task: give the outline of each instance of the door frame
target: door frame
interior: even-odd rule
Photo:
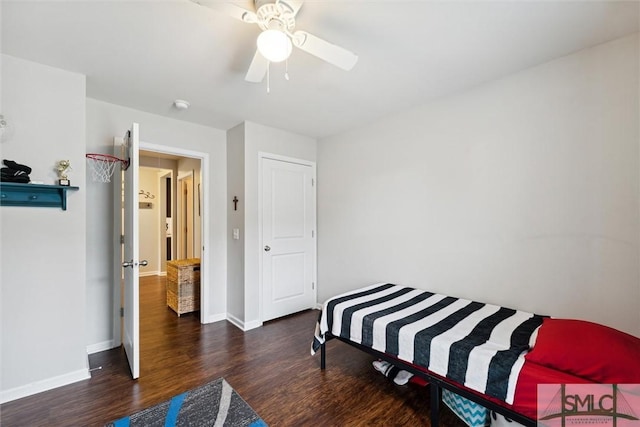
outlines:
[[[210,161],[208,153],[161,145],[140,141],[138,149],[152,152],[190,158],[199,159],[201,163],[201,180],[202,184],[201,215],[201,250],[200,293],[201,297],[200,308],[200,323],[204,324],[213,317],[210,311],[210,303],[209,287],[205,286],[211,273],[207,260],[207,252],[210,248],[209,229],[209,193]],[[117,267],[114,259],[113,314],[113,347],[122,345],[122,324],[120,315],[121,299],[121,287],[115,285],[122,271]],[[114,214],[114,231],[113,235],[114,253],[118,252],[116,248],[120,246],[120,236],[122,232],[120,228],[120,217]],[[117,181],[113,186],[114,196],[120,191],[121,182]],[[115,137],[114,140],[123,143],[123,137]]]
[[[177,181],[176,201],[177,209],[176,216],[178,228],[173,232],[178,235],[176,237],[177,248],[176,253],[177,259],[183,259],[190,258],[188,255],[189,250],[187,248],[189,240],[188,235],[189,232],[192,234],[192,246],[191,251],[194,252],[194,246],[195,242],[193,238],[193,230],[195,226],[195,213],[194,204],[196,200],[196,194],[194,171],[190,170],[182,174],[178,174]],[[185,199],[182,189],[185,180],[191,179],[191,229],[188,233],[183,232],[185,226],[189,224],[189,218],[185,212],[188,200]]]
[[[266,159],[279,161],[302,165],[311,167],[313,183],[312,209],[315,214],[313,224],[314,234],[311,257],[313,261],[312,277],[315,284],[313,291],[314,299],[317,305],[317,244],[318,238],[317,215],[317,185],[316,162],[308,160],[264,152],[258,152],[258,159],[258,245],[257,249],[259,254],[258,259],[258,283],[260,295],[259,300],[259,309],[260,323],[264,322],[263,299],[264,301],[263,272],[263,260],[262,253],[264,245],[263,238],[263,181],[262,177],[263,173],[263,160]]]
[[[158,274],[161,276],[166,276],[166,249],[167,245],[166,226],[166,205],[167,201],[166,182],[167,177],[171,178],[172,186],[174,181],[173,170],[163,168],[159,168],[162,172],[158,174],[159,201],[162,205],[159,209],[159,222],[160,226],[159,237],[159,244],[160,246],[158,254]],[[173,203],[171,203],[171,220],[173,223],[174,214]],[[173,247],[173,224],[172,226],[172,245]],[[171,254],[173,259],[174,252],[172,247]],[[175,195],[171,194],[172,201]],[[163,263],[165,263],[165,267],[163,270]],[[173,194],[173,187],[171,191]]]

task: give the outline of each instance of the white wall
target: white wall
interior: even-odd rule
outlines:
[[[73,169],[69,176],[72,185],[80,187],[78,191],[68,191],[67,211],[56,208],[0,207],[2,266],[0,275],[2,292],[1,313],[1,401],[10,400],[89,377],[86,349],[85,308],[86,294],[85,286],[86,270],[85,238],[86,220],[85,147],[85,76],[2,55],[2,112],[9,118],[14,129],[12,137],[0,145],[0,156],[32,167],[31,179],[56,184],[55,164],[60,160],[69,159]]]
[[[323,301],[333,294],[375,282],[388,281],[555,316],[589,319],[640,336],[639,225],[639,49],[637,34],[550,62],[463,93],[387,118],[369,126],[318,142],[319,270],[319,301]]]
[[[134,121],[140,124],[141,141],[162,146],[175,147],[209,154],[210,168],[209,181],[202,185],[208,196],[210,222],[207,226],[211,247],[207,248],[203,257],[208,269],[208,279],[205,286],[210,295],[208,311],[212,314],[207,321],[224,319],[226,311],[226,220],[226,140],[224,131],[168,118],[87,98],[87,150],[104,153],[112,152],[113,136],[122,136]],[[87,341],[93,350],[108,348],[113,332],[112,257],[112,190],[110,185],[88,182],[87,188],[89,225],[87,229],[88,257],[87,286],[88,337]]]
[[[260,152],[280,155],[315,162],[317,155],[317,143],[315,139],[308,137],[246,121],[244,125],[245,137],[245,226],[244,235],[245,255],[244,259],[245,299],[244,303],[245,309],[245,328],[250,328],[261,325],[260,302],[261,294],[259,286],[259,259],[263,249],[259,247],[260,237],[258,231],[259,213],[258,209],[259,157]]]
[[[6,114],[6,111],[3,110],[3,100],[1,83],[0,85],[0,114]],[[0,83],[2,82],[3,75],[2,66],[3,58],[1,54],[0,55]],[[0,2],[0,22],[2,22],[2,12],[3,6],[1,0]],[[0,32],[0,48],[2,45],[2,37],[3,32],[1,30]],[[0,143],[2,142],[0,139]],[[0,296],[1,298],[1,294],[0,292]],[[1,363],[1,358],[0,361]]]
[[[247,330],[263,325],[260,310],[261,300],[259,258],[261,254],[259,230],[259,156],[261,152],[274,154],[316,162],[316,140],[308,137],[250,122],[245,122],[227,131],[228,200],[230,204],[227,211],[229,228],[228,233],[228,264],[229,268],[228,297],[229,320],[241,328]],[[232,228],[238,228],[240,232],[240,240],[232,240]],[[238,211],[233,210],[232,198],[238,196]]]
[[[228,228],[227,253],[228,259],[227,310],[229,318],[236,324],[241,325],[244,321],[244,244],[245,194],[244,190],[245,182],[244,171],[245,173],[244,123],[243,123],[227,131],[227,168],[228,172],[227,191],[228,202],[227,206]],[[232,234],[234,228],[239,230],[239,240],[234,240]],[[234,205],[232,201],[234,197],[238,197],[237,210],[234,210]]]
[[[178,177],[182,177],[187,175],[192,174],[193,178],[193,258],[201,258],[201,249],[202,245],[201,238],[201,233],[202,217],[198,210],[199,185],[201,185],[201,170],[200,159],[187,158],[178,159]]]
[[[140,156],[140,166],[155,169],[159,183],[158,193],[154,202],[158,204],[160,223],[164,225],[167,218],[165,210],[167,193],[164,179],[160,180],[162,176],[172,176],[171,184],[172,190],[171,209],[172,215],[171,219],[172,223],[172,230],[176,230],[176,209],[177,179],[178,173],[177,160],[157,157]],[[165,229],[163,228],[159,238],[160,251],[159,272],[166,275],[166,262],[167,254]],[[174,234],[171,241],[171,249],[172,259],[176,258],[176,239]]]
[[[165,208],[161,203],[159,185],[158,169],[143,167],[139,167],[139,189],[156,197],[152,199],[146,198],[144,194],[138,196],[139,203],[151,203],[151,208],[139,208],[139,258],[148,262],[147,266],[140,266],[140,275],[154,275],[160,273],[160,264],[159,260],[160,246],[160,209]]]

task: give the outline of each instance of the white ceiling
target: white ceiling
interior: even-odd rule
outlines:
[[[253,56],[259,28],[254,24],[247,24],[185,0],[113,0],[107,1],[89,0],[43,1],[1,0],[3,53],[87,75],[87,97],[227,130],[245,119],[321,139],[366,124],[388,115],[563,56],[638,31],[640,3],[633,1],[410,1],[376,0],[306,1],[297,16],[297,27],[359,54],[359,60],[353,71],[345,72],[297,49],[289,60],[290,81],[283,80],[284,64],[272,65],[270,95],[266,91],[266,84],[245,83],[244,76]],[[189,111],[179,111],[171,106],[176,97],[192,102]],[[252,10],[252,1],[235,1],[238,5]]]

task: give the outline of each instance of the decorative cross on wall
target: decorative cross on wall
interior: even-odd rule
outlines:
[[[234,199],[232,200],[234,204],[234,211],[237,211],[237,204],[239,200],[238,200],[237,196],[234,196]]]

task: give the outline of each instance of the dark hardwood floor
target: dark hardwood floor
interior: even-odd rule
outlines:
[[[310,356],[310,345],[319,311],[310,310],[266,323],[263,327],[245,332],[225,321],[201,326],[198,313],[186,314],[179,318],[165,304],[165,280],[161,277],[141,278],[141,377],[137,380],[131,380],[126,358],[121,347],[89,356],[91,368],[103,367],[94,371],[90,379],[4,404],[0,408],[0,425],[7,426],[101,426],[108,422],[169,399],[173,396],[221,377],[225,378],[231,385],[270,426],[406,426],[429,425],[429,389],[413,385],[397,386],[373,369],[371,356],[335,340],[327,344],[327,368],[324,372],[319,369],[319,355]],[[442,404],[441,425],[449,427],[466,426]]]

